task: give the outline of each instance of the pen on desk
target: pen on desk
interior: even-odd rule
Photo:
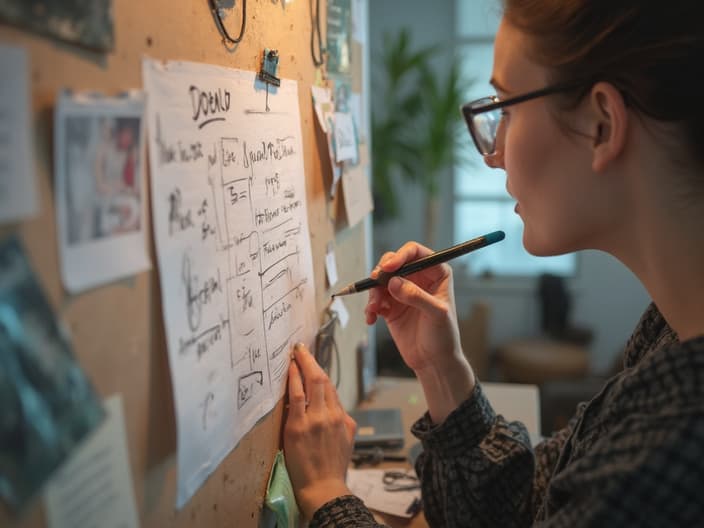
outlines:
[[[431,254],[414,261],[405,264],[397,270],[393,272],[379,272],[377,278],[366,278],[351,284],[331,296],[333,297],[347,295],[367,290],[380,285],[386,285],[391,278],[395,276],[405,276],[425,269],[438,264],[443,263],[460,256],[500,241],[506,237],[504,231],[495,231],[454,246]]]

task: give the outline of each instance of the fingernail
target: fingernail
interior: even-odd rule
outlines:
[[[294,346],[294,351],[300,351],[305,350],[305,345],[301,342],[297,342]]]
[[[387,288],[397,290],[401,287],[403,283],[403,279],[397,276],[393,276],[389,281],[387,285]]]

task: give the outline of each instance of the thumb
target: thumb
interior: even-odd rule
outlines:
[[[399,276],[395,276],[387,283],[387,288],[392,297],[400,302],[427,314],[429,316],[435,316],[447,313],[447,308],[445,304],[410,280],[405,279]]]

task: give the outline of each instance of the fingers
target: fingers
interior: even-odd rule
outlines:
[[[300,372],[295,361],[292,361],[289,368],[288,375],[289,410],[289,416],[295,419],[299,419],[304,416],[306,407],[306,397]]]
[[[327,375],[317,362],[306,346],[298,342],[294,347],[294,354],[295,362],[300,369],[304,379],[305,389],[305,393],[308,397],[309,410],[315,412],[323,411],[326,407],[326,393],[329,386],[334,391]],[[337,402],[337,396],[335,392],[334,397]]]
[[[381,258],[378,265],[372,270],[371,277],[376,278],[381,270],[388,273],[395,271],[403,265],[433,253],[431,249],[415,242],[408,242],[395,252],[387,252]],[[377,287],[370,290],[367,305],[365,309],[366,324],[374,324],[379,316],[386,317],[390,315],[393,303],[397,301],[403,302],[404,297],[394,296],[390,294],[387,283],[387,287]],[[444,264],[425,269],[422,273],[414,274],[413,280],[421,286],[415,294],[439,282],[449,274],[449,267]],[[441,306],[436,302],[432,302],[432,306]],[[425,301],[430,301],[427,296]]]
[[[396,270],[404,264],[432,254],[432,250],[416,242],[411,241],[406,243],[395,252],[387,252],[382,258],[379,265],[383,271],[392,272]]]
[[[395,299],[404,304],[412,307],[424,313],[434,316],[440,315],[446,317],[448,309],[447,304],[443,302],[411,281],[400,277],[393,277],[389,282],[387,288],[390,295]]]

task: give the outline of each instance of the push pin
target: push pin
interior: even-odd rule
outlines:
[[[277,77],[278,73],[279,55],[277,50],[272,50],[265,48],[263,55],[261,69],[258,76],[260,80],[266,83],[266,112],[270,110],[268,106],[269,84],[279,87],[281,83],[280,79]]]

